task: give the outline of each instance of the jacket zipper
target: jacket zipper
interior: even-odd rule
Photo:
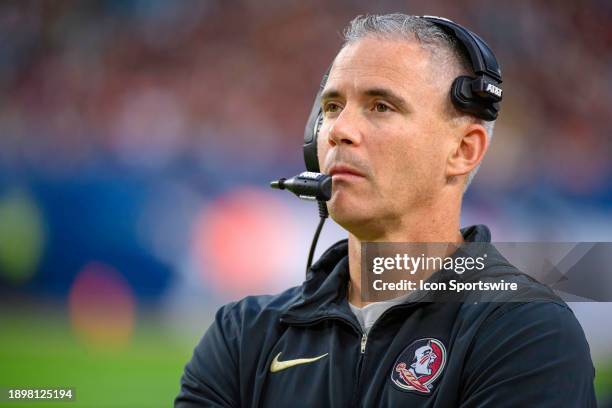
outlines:
[[[362,368],[366,350],[367,346],[368,334],[362,332],[360,348],[360,356],[358,364],[356,384],[354,389],[353,396],[350,407],[359,407],[359,400],[360,396],[359,387],[361,381],[362,375]],[[400,305],[395,305],[386,310],[377,320],[374,324],[369,330],[370,334],[376,326],[377,327],[382,319],[384,317],[391,312],[398,309],[402,309],[410,306],[410,304],[398,304]]]
[[[355,385],[352,394],[350,407],[358,407],[359,397],[360,393],[359,391],[360,381],[361,383],[363,361],[365,357],[365,353],[367,344],[368,335],[364,332],[361,333],[360,349],[359,360],[358,358],[357,368],[356,372],[357,372]]]

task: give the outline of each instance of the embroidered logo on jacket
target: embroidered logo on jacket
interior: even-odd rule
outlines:
[[[414,391],[424,394],[432,393],[434,381],[442,374],[446,361],[446,350],[442,342],[434,338],[424,338],[415,341],[404,349],[397,359],[393,367],[391,375],[391,380],[400,390],[407,391]]]

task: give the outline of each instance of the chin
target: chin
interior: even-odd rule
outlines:
[[[334,195],[328,203],[328,208],[331,218],[344,229],[358,236],[360,230],[366,228],[375,218],[371,212],[371,208],[363,208],[364,200],[356,198],[352,200],[348,197],[344,197],[339,195]]]

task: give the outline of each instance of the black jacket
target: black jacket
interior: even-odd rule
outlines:
[[[498,253],[484,272],[521,284],[529,293],[530,302],[413,302],[394,306],[385,312],[365,337],[347,302],[348,263],[346,240],[330,247],[312,268],[304,284],[274,296],[253,296],[222,307],[186,365],[175,407],[384,407],[395,406],[418,407],[596,407],[593,385],[594,372],[589,349],[582,330],[571,310],[546,287],[521,274]],[[466,241],[489,242],[491,237],[486,226],[475,226],[462,231]]]

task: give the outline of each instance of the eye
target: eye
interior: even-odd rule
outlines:
[[[335,113],[340,111],[341,110],[341,106],[336,103],[332,102],[327,102],[329,103],[325,103],[323,107],[323,111],[327,113]]]
[[[382,113],[390,111],[391,109],[389,106],[384,103],[380,102],[377,102],[374,107],[377,112],[381,112]]]

